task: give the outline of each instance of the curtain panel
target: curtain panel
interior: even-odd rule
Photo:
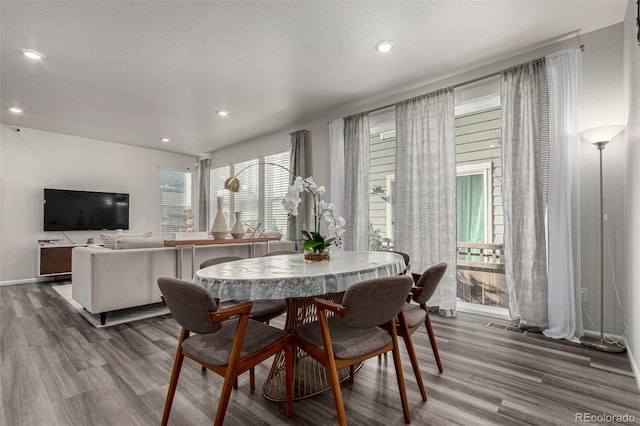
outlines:
[[[344,127],[344,119],[340,118],[329,122],[330,161],[330,198],[335,206],[335,212],[337,216],[345,217],[344,208]],[[343,247],[333,249],[342,251]]]
[[[198,213],[198,231],[209,231],[208,223],[209,213],[210,170],[210,159],[202,159],[199,161],[198,174],[199,180],[198,192],[199,196]]]
[[[303,179],[308,177],[308,173],[306,161],[306,147],[309,135],[308,130],[301,130],[290,133],[290,169],[294,176],[301,176]],[[302,236],[301,232],[304,228],[307,211],[307,207],[309,204],[308,197],[308,193],[304,192],[300,194],[302,201],[298,207],[298,214],[294,221],[289,221],[287,229],[287,240],[295,242],[297,251],[302,248]],[[294,177],[291,177],[292,184]]]
[[[419,273],[438,262],[447,262],[448,268],[429,304],[438,306],[441,315],[453,317],[456,313],[456,155],[453,88],[447,88],[397,104],[396,109],[396,161],[394,207],[395,222],[394,227],[394,246],[397,250],[411,255],[412,271]]]
[[[548,328],[543,332],[548,337],[565,339],[578,342],[583,333],[583,327],[580,291],[581,284],[580,261],[580,188],[579,163],[580,152],[579,123],[581,74],[581,49],[573,48],[546,57],[549,94],[550,126],[550,162],[548,224],[549,247],[548,266]]]
[[[543,329],[547,326],[547,260],[545,229],[545,220],[548,184],[549,131],[548,99],[545,58],[509,68],[502,72],[501,92],[502,104],[502,138],[503,176],[502,189],[503,197],[505,270],[511,318],[524,328]]]
[[[346,231],[344,235],[344,250],[355,251],[367,251],[369,247],[369,164],[370,160],[369,121],[368,113],[363,113],[344,118],[344,191],[345,195],[344,206],[346,225]]]

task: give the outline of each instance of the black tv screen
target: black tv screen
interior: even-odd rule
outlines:
[[[93,192],[44,188],[44,231],[102,230],[129,229],[129,194],[121,193]]]

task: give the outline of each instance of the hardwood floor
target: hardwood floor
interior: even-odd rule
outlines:
[[[180,328],[169,315],[97,330],[70,308],[47,282],[0,287],[0,425],[159,425]],[[455,320],[432,316],[445,372],[439,375],[424,328],[413,335],[429,399],[422,402],[404,347],[402,359],[413,425],[460,425],[576,424],[576,413],[620,415],[631,414],[640,424],[640,394],[625,354],[606,354],[564,341],[555,341],[533,333],[521,333],[485,326],[492,319],[460,313]],[[261,386],[270,366],[269,361],[256,368],[257,390],[253,395],[248,386],[248,374],[241,376],[239,389],[234,391],[225,420],[227,425],[319,425],[336,424],[337,418],[331,392],[294,402],[294,419],[286,419],[284,404],[270,402],[261,396]],[[392,357],[369,360],[357,374],[355,384],[343,384],[343,394],[348,420],[351,425],[404,425]],[[180,425],[212,424],[223,379],[211,373],[203,375],[197,365],[185,360],[169,424]],[[280,318],[272,324],[281,326],[284,321]]]

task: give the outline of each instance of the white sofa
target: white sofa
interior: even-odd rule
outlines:
[[[137,242],[129,240],[114,250],[98,246],[74,248],[72,252],[72,297],[92,314],[100,314],[103,325],[109,311],[122,309],[160,302],[160,294],[157,284],[157,278],[165,276],[176,277],[178,252],[176,248],[158,246],[159,242],[152,242],[148,239],[148,245],[157,247],[137,248],[126,248],[140,246]],[[250,246],[225,244],[196,246],[194,263],[196,270],[201,262],[209,258],[234,255],[248,258],[250,254]],[[181,267],[182,273],[181,279],[191,281],[192,249],[187,248],[182,251]],[[269,242],[269,251],[294,250],[294,243],[286,241]],[[267,250],[266,243],[256,243],[254,256],[263,256]]]

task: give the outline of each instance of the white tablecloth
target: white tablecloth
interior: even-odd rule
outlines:
[[[240,260],[211,266],[197,271],[194,276],[193,281],[208,289],[212,295],[222,301],[233,300],[282,299],[286,298],[312,296],[344,291],[351,285],[361,281],[375,278],[398,275],[406,268],[401,255],[391,252],[337,252],[331,254],[331,260],[327,262],[310,262],[304,260],[303,254],[284,255]]]

